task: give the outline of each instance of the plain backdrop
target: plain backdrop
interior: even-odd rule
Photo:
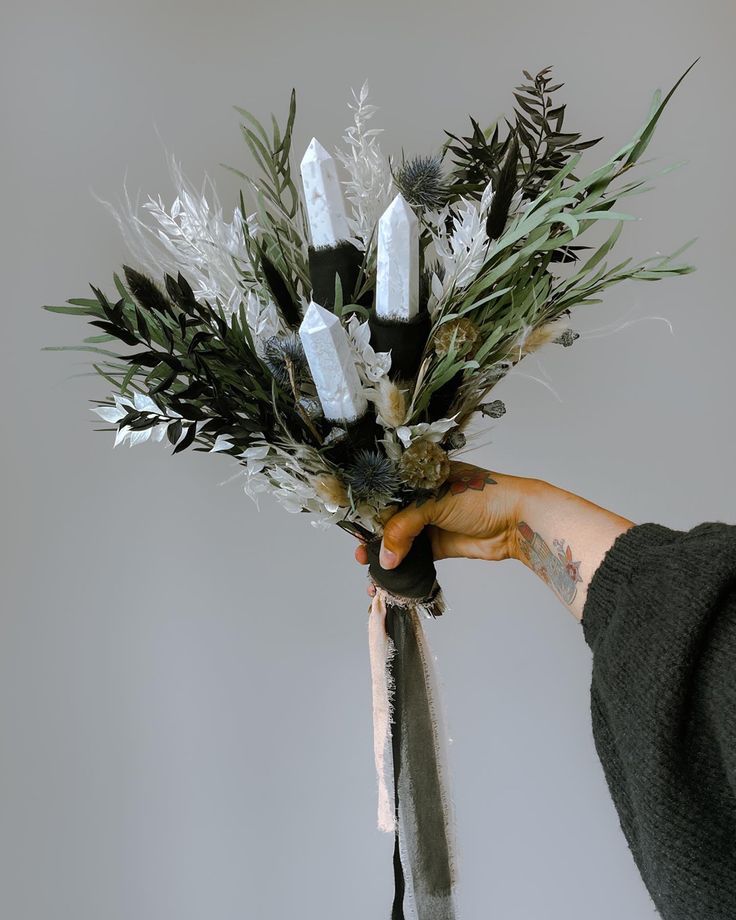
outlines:
[[[657,283],[627,282],[573,316],[581,337],[571,349],[552,347],[525,361],[497,389],[509,408],[469,459],[496,470],[547,479],[636,521],[686,528],[705,520],[736,521],[733,378],[734,306],[733,65],[736,13],[731,0],[476,2],[273,3],[6,0],[1,14],[2,360],[0,711],[0,917],[10,920],[309,920],[374,920],[390,912],[392,838],[377,831],[364,573],[352,560],[353,541],[338,530],[323,533],[264,498],[259,514],[234,480],[234,460],[190,452],[173,458],[162,444],[112,450],[112,435],[96,433],[89,400],[107,396],[106,382],[88,375],[84,354],[41,352],[43,345],[74,343],[90,332],[80,319],[50,315],[40,307],[90,295],[89,281],[114,294],[112,276],[129,257],[112,217],[91,195],[117,200],[126,168],[129,191],[173,200],[162,140],[197,187],[208,173],[231,216],[239,180],[219,164],[251,169],[234,105],[284,120],[291,86],[297,86],[296,153],[314,136],[334,146],[350,121],[349,92],[368,78],[386,153],[431,153],[452,133],[511,112],[522,71],[554,66],[570,130],[605,139],[583,156],[587,172],[628,141],[645,116],[655,88],[667,90],[698,55],[701,59],[669,103],[638,175],[687,161],[623,208],[643,219],[625,226],[618,258],[671,252],[693,236],[694,274]],[[442,562],[450,613],[427,627],[443,686],[460,852],[460,916],[466,920],[647,920],[655,912],[626,845],[593,747],[589,707],[591,655],[578,624],[545,586],[519,563]]]

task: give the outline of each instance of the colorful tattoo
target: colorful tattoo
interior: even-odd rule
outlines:
[[[566,605],[571,604],[577,592],[576,584],[583,581],[579,571],[581,562],[574,561],[571,549],[563,540],[553,539],[554,552],[538,533],[534,531],[526,522],[520,521],[517,526],[520,538],[519,545],[531,568],[553,589]]]
[[[429,492],[419,497],[414,503],[419,507],[431,498],[440,499],[449,494],[458,495],[470,490],[477,491],[482,491],[487,484],[498,484],[486,471],[479,471],[478,473],[460,474],[447,481],[434,493]]]

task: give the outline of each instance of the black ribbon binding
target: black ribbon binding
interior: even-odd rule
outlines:
[[[395,888],[390,920],[405,920],[405,904],[409,901],[418,920],[455,920],[452,859],[435,742],[435,730],[429,696],[416,615],[412,616],[411,600],[432,609],[436,604],[436,616],[442,613],[441,590],[437,581],[431,543],[425,530],[415,540],[409,553],[395,569],[387,570],[381,567],[378,558],[381,540],[376,538],[366,542],[370,575],[374,582],[409,605],[387,602],[386,631],[396,647],[390,663],[393,691],[392,745],[396,825],[393,860]],[[410,868],[411,893],[407,893],[407,883],[402,856]]]
[[[408,321],[387,320],[378,316],[373,310],[369,317],[369,326],[371,334],[371,346],[379,352],[391,351],[391,365],[388,376],[393,380],[398,379],[409,380],[416,375],[431,328],[431,319],[427,308],[422,308],[414,318]]]
[[[454,920],[452,859],[435,732],[419,608],[437,617],[444,608],[429,537],[424,530],[415,540],[408,554],[394,570],[383,569],[379,563],[380,538],[366,539],[370,576],[396,600],[386,599],[385,629],[395,648],[388,667],[393,696],[392,748],[396,826],[393,859],[395,889],[391,920],[406,920],[405,907],[420,920]],[[373,309],[370,314],[371,345],[378,351],[391,351],[391,379],[415,377],[432,324],[425,305],[410,322],[391,322],[378,318]],[[339,275],[344,305],[352,302],[364,255],[346,240],[334,246],[307,250],[313,301],[334,311],[336,279]],[[370,411],[356,421],[342,426],[347,433],[327,448],[332,460],[342,465],[358,447],[374,446],[378,431],[374,413]]]
[[[308,260],[310,279],[312,287],[312,300],[327,309],[334,311],[335,299],[336,275],[340,277],[343,305],[352,302],[363,259],[363,253],[349,241],[339,241],[336,245],[316,248],[310,245],[308,249]]]

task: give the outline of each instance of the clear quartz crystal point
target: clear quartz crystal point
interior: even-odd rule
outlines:
[[[354,361],[351,346],[346,332],[337,316],[311,300],[300,326],[299,333],[326,420],[352,422],[361,417],[367,409],[367,402]]]
[[[419,307],[419,229],[417,216],[401,194],[397,194],[378,222],[377,255],[376,312],[383,319],[407,322],[417,315]]]
[[[313,247],[333,246],[339,241],[351,236],[335,161],[317,139],[313,138],[307,148],[300,165],[305,200]]]

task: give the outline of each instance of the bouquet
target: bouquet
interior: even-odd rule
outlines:
[[[567,324],[573,307],[600,302],[603,290],[628,279],[655,281],[694,270],[674,260],[693,240],[671,255],[609,265],[609,258],[626,221],[637,219],[617,208],[621,200],[647,190],[646,179],[629,175],[646,149],[667,102],[692,65],[664,97],[657,89],[643,124],[620,150],[587,175],[579,166],[584,151],[597,143],[563,127],[565,110],[548,66],[516,87],[514,117],[483,128],[475,118],[466,136],[449,133],[433,153],[396,160],[381,151],[366,82],[349,104],[353,120],[332,154],[313,137],[301,159],[298,180],[292,166],[295,90],[283,125],[273,116],[269,131],[252,113],[240,107],[242,136],[260,171],[256,178],[232,168],[244,184],[228,221],[211,183],[211,200],[190,186],[173,157],[169,165],[178,194],[169,208],[153,196],[141,207],[127,195],[119,209],[109,204],[132,256],[110,296],[92,284],[92,298],[73,298],[49,311],[86,317],[95,332],[78,347],[95,355],[93,367],[111,390],[92,410],[114,431],[114,445],[167,441],[175,455],[189,448],[230,456],[251,499],[268,492],[290,512],[309,514],[317,527],[334,523],[366,542],[375,592],[368,617],[379,828],[394,834],[394,918],[454,919],[455,866],[451,810],[432,672],[422,620],[442,615],[444,604],[427,537],[420,536],[399,568],[384,571],[377,560],[383,524],[395,510],[448,490],[451,460],[483,426],[506,412],[492,390],[521,359],[548,343],[568,348],[579,335]],[[609,228],[596,245],[581,245],[580,237],[599,226]]]

